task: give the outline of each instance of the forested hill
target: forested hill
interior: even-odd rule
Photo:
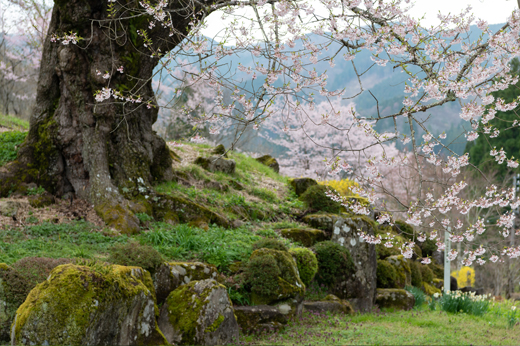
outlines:
[[[359,115],[367,117],[377,116],[378,109],[382,116],[397,112],[402,106],[402,102],[404,95],[404,82],[408,79],[399,69],[395,69],[389,64],[383,67],[375,65],[370,58],[371,52],[363,50],[356,57],[354,61],[358,72],[363,73],[361,80],[365,92],[352,99],[344,99],[345,103],[354,102]],[[430,129],[435,135],[446,131],[447,137],[444,143],[451,143],[450,148],[461,155],[465,151],[466,140],[462,137],[458,138],[464,126],[462,121],[458,115],[460,111],[460,105],[455,102],[429,110],[423,117],[430,117]],[[360,91],[357,76],[352,66],[352,62],[344,60],[340,53],[335,60],[336,66],[332,69],[327,61],[320,61],[312,67],[321,72],[327,70],[328,82],[327,86],[328,90],[346,89],[345,98],[355,95]],[[250,77],[243,72],[236,70],[238,61],[245,67],[255,68],[256,64],[268,66],[267,59],[260,57],[254,57],[248,52],[243,52],[222,59],[218,62],[223,70],[236,71],[235,79],[246,81],[240,85],[247,90],[260,87],[264,81],[260,77],[251,84]],[[475,26],[472,26],[467,41],[475,41],[483,32]],[[393,131],[393,122],[378,123],[377,128],[380,132]],[[409,132],[409,127],[403,118],[398,121],[398,130],[403,133]],[[265,150],[255,139],[253,146],[245,144],[243,150],[255,152],[260,147]],[[328,54],[337,51],[339,45],[332,44],[328,47],[328,51],[320,55],[320,59]],[[322,43],[325,39],[313,34],[308,34],[313,42]],[[489,26],[492,32],[497,30],[504,24],[497,24]],[[171,99],[174,94],[163,94],[163,100]],[[301,42],[297,42],[294,50],[303,49]],[[160,121],[164,120],[165,113],[160,113]],[[316,102],[320,101],[320,95],[315,95]],[[403,145],[398,142],[398,148],[402,149]],[[157,73],[155,82],[160,78]],[[163,74],[164,81],[168,82]],[[455,50],[459,45],[454,45]],[[419,138],[421,134],[419,129]]]

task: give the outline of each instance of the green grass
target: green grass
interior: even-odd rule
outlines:
[[[497,318],[489,313],[480,317],[464,314],[449,314],[445,312],[421,310],[422,311],[406,311],[375,313],[351,316],[305,313],[300,321],[291,322],[285,330],[274,333],[269,332],[258,335],[241,336],[241,342],[251,345],[388,345],[461,345],[478,344],[511,345],[517,344],[520,339],[520,325],[508,330],[507,318]]]
[[[13,130],[22,131],[27,131],[29,128],[29,122],[25,120],[18,118],[14,116],[0,114],[0,126],[9,128]]]
[[[72,258],[76,257],[85,258],[104,257],[107,253],[107,249],[117,243],[125,243],[130,239],[126,236],[112,237],[104,234],[102,230],[91,224],[83,221],[69,223],[57,224],[45,222],[41,224],[28,226],[21,228],[8,228],[0,231],[0,263],[11,264],[22,258],[28,257]]]
[[[136,238],[144,244],[151,245],[167,258],[179,260],[200,260],[217,266],[219,270],[226,271],[229,265],[235,261],[244,261],[248,259],[252,251],[252,244],[262,238],[246,228],[228,229],[211,225],[208,231],[191,227],[185,224],[173,226],[162,223],[154,223],[150,228],[152,229]]]
[[[26,134],[25,132],[11,131],[0,133],[0,166],[4,165],[8,162],[16,159],[18,149],[20,145],[25,140]]]

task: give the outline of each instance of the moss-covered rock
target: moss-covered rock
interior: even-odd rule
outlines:
[[[28,201],[30,205],[34,208],[40,208],[48,206],[54,203],[54,198],[51,194],[46,192],[40,195],[32,195],[28,197]]]
[[[153,276],[153,281],[158,304],[162,304],[170,293],[182,285],[190,283],[192,281],[196,281],[208,279],[216,279],[218,275],[217,268],[213,265],[197,262],[164,262],[159,267]]]
[[[338,214],[341,210],[341,204],[334,201],[325,194],[330,190],[335,191],[331,188],[323,185],[312,185],[298,198],[306,204],[307,208],[325,212],[329,213],[333,213]]]
[[[270,304],[289,299],[303,297],[305,291],[305,287],[299,276],[297,265],[292,256],[288,252],[262,248],[254,251],[251,256],[245,272],[245,279],[247,284],[251,287],[252,297],[252,303],[256,305]]]
[[[317,272],[318,268],[318,262],[315,254],[310,250],[306,248],[293,248],[289,250],[291,255],[295,258],[297,264],[300,277],[303,283],[308,287]]]
[[[289,320],[287,315],[281,313],[279,309],[273,306],[265,305],[260,305],[256,306],[238,306],[234,308],[236,317],[242,332],[247,334],[256,333],[260,333],[264,331],[274,331],[282,329],[287,324]]]
[[[439,278],[435,278],[433,279],[433,283],[432,285],[436,288],[440,290],[444,285],[444,280]]]
[[[198,157],[194,162],[196,164],[211,172],[222,172],[227,174],[231,174],[235,173],[236,163],[233,159],[225,159],[219,156],[211,156],[207,158],[202,157]]]
[[[291,228],[289,229],[283,229],[280,231],[283,237],[287,238],[300,243],[304,246],[308,247],[312,247],[316,243],[326,240],[326,235],[324,231],[316,229],[307,229]]]
[[[354,310],[351,304],[347,300],[343,300],[333,295],[329,295],[322,301],[304,302],[304,306],[305,310],[321,313],[330,313],[345,314],[349,315],[354,314]]]
[[[409,265],[407,261],[402,254],[398,256],[390,256],[386,259],[389,263],[393,265],[396,270],[396,286],[399,288],[403,288],[412,284],[411,281],[411,270]]]
[[[228,296],[226,288],[212,279],[194,281],[180,287],[170,293],[161,309],[158,325],[170,344],[190,345],[225,345],[238,342],[239,327],[237,323],[231,301]]]
[[[403,289],[379,289],[378,287],[376,297],[376,304],[381,308],[391,308],[399,310],[411,310],[415,303],[415,299],[413,295],[409,292]]]
[[[422,256],[425,257],[432,256],[437,249],[437,246],[435,241],[430,239],[426,239],[423,243],[419,242],[419,245],[422,251]]]
[[[397,232],[397,233],[401,235],[405,238],[409,240],[413,240],[415,235],[414,227],[401,220],[396,220],[394,224],[394,228]]]
[[[204,206],[182,197],[178,196],[164,195],[159,195],[157,201],[153,205],[153,215],[156,220],[177,220],[178,222],[187,223],[191,221],[204,221],[207,223],[213,223],[226,228],[230,227],[229,221],[223,216],[210,210]]]
[[[302,195],[310,187],[318,184],[314,179],[310,178],[298,178],[290,180],[290,184],[298,197]]]
[[[108,201],[105,203],[97,204],[94,209],[99,217],[110,227],[114,228],[118,230],[124,234],[137,234],[140,230],[140,224],[139,220],[136,216],[130,209],[128,206],[124,206],[113,201]]]
[[[222,155],[227,158],[228,157],[226,153],[226,149],[223,144],[219,144],[210,152],[213,154],[218,155]]]
[[[438,288],[431,284],[423,281],[421,289],[427,294],[427,295],[432,296],[436,293],[439,293],[440,295],[441,291],[440,288]]]
[[[257,161],[271,168],[272,169],[277,173],[279,173],[279,165],[276,159],[269,155],[265,155],[255,159],[257,160]]]
[[[14,316],[17,307],[13,306],[10,301],[10,296],[9,287],[5,279],[5,278],[9,276],[13,269],[4,263],[0,263],[0,342],[8,342],[10,338],[9,332],[10,332],[9,328]]]
[[[395,288],[396,284],[396,277],[397,275],[396,270],[392,264],[385,260],[377,260],[377,288]]]
[[[276,239],[270,238],[264,238],[252,244],[252,251],[257,250],[263,248],[276,250],[281,251],[288,251],[288,248],[280,241]]]
[[[434,275],[432,270],[426,265],[421,264],[420,267],[421,272],[422,280],[423,281],[429,284],[431,284],[433,283]]]
[[[331,240],[337,243],[347,249],[352,259],[354,265],[354,269],[353,273],[350,277],[346,276],[334,286],[333,293],[342,299],[348,299],[357,311],[371,311],[374,303],[377,283],[376,275],[377,265],[375,246],[366,242],[360,234],[374,235],[375,224],[373,220],[363,215],[358,215],[346,217],[343,213],[343,217],[337,218],[333,225],[332,235]]]
[[[347,279],[354,274],[354,264],[348,250],[339,244],[331,241],[326,241],[315,244],[314,249],[318,262],[318,270],[315,279],[318,283],[332,287],[341,281]]]
[[[436,263],[435,264],[433,260],[431,263],[427,265],[431,270],[433,273],[435,278],[442,279],[443,279],[444,275],[444,270],[443,266]]]
[[[153,286],[150,274],[141,268],[135,267],[93,265],[89,266],[82,266],[67,264],[54,269],[47,280],[35,287],[18,310],[12,328],[12,344],[63,345],[97,345],[106,344],[129,345],[149,345],[166,344],[166,340],[157,326],[156,317],[158,313]]]
[[[416,261],[412,261],[408,264],[410,265],[411,273],[411,282],[413,286],[417,287],[421,287],[423,280],[423,278],[421,268],[422,264]]]

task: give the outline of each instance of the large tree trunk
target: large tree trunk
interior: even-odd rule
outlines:
[[[135,16],[137,12],[118,10],[116,17],[135,17],[112,22],[106,21],[108,0],[56,0],[48,34],[44,46],[38,84],[35,109],[31,117],[29,135],[19,154],[18,159],[0,173],[0,194],[5,196],[9,191],[26,182],[35,182],[58,196],[71,195],[86,199],[94,204],[98,213],[108,224],[125,232],[138,231],[138,221],[134,213],[144,210],[135,200],[147,200],[152,193],[151,186],[153,182],[170,179],[172,175],[170,152],[165,143],[152,129],[152,124],[156,121],[158,110],[154,108],[148,109],[144,103],[125,103],[111,99],[97,104],[93,96],[95,91],[107,86],[107,81],[96,71],[111,72],[110,87],[117,90],[132,90],[146,100],[154,98],[151,80],[153,70],[158,62],[143,45],[143,40],[134,32],[148,28],[150,16]],[[189,18],[183,11],[178,11],[172,21],[180,34],[169,38],[170,30],[158,24],[153,30],[148,30],[156,48],[164,52],[175,47],[186,32]],[[86,39],[76,44],[63,45],[59,42],[51,42],[50,37],[54,34],[62,35],[71,31]],[[128,8],[138,9],[137,1],[118,1]],[[177,0],[170,4],[170,9],[182,9],[182,3]],[[124,74],[115,71],[119,66],[124,66]]]

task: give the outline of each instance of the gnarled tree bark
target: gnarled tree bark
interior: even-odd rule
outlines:
[[[112,99],[99,103],[95,101],[94,92],[107,86],[107,80],[96,71],[110,72],[109,88],[131,91],[155,102],[151,81],[153,70],[160,59],[151,56],[136,31],[146,29],[155,49],[159,48],[163,52],[173,49],[187,32],[195,9],[178,0],[173,1],[168,5],[177,34],[169,38],[170,30],[159,25],[148,31],[150,17],[131,10],[140,8],[137,1],[119,1],[116,19],[108,18],[107,6],[109,2],[105,0],[56,0],[48,34],[44,46],[37,90],[36,105],[30,121],[30,128],[26,141],[19,152],[18,159],[0,173],[0,195],[5,195],[23,183],[35,182],[58,196],[69,194],[86,199],[94,204],[98,213],[108,224],[126,233],[138,231],[138,221],[134,214],[146,209],[132,201],[140,198],[144,200],[152,193],[151,186],[153,182],[170,179],[172,175],[170,152],[164,141],[151,129],[159,114],[157,108],[148,109],[144,103],[119,102]],[[50,41],[53,34],[61,35],[73,32],[86,39],[75,45]],[[122,65],[125,73],[115,72]]]

